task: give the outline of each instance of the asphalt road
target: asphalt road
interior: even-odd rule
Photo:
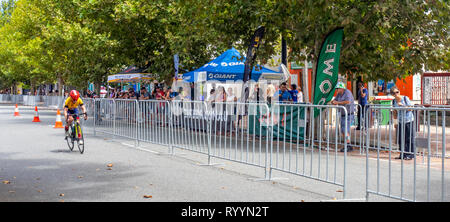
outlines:
[[[201,159],[192,154],[186,155],[161,155],[155,152],[164,152],[168,148],[150,144],[153,153],[127,146],[134,141],[113,141],[99,137],[95,137],[90,133],[85,133],[85,154],[80,154],[76,148],[70,152],[63,137],[63,129],[53,129],[56,117],[54,110],[39,110],[40,123],[33,123],[34,109],[23,107],[19,107],[20,117],[13,117],[14,106],[2,104],[0,108],[0,182],[0,202],[17,202],[96,201],[124,201],[128,202],[145,201],[221,201],[269,201],[273,202],[284,201],[292,202],[311,201],[333,198],[292,187],[282,185],[269,181],[258,181],[248,180],[253,175],[247,175],[227,169],[227,165],[209,166],[203,166],[199,164]]]
[[[134,141],[108,138],[98,134],[94,136],[86,127],[85,140],[85,154],[80,154],[76,148],[72,152],[68,149],[62,129],[53,129],[56,117],[54,110],[39,110],[39,116],[42,122],[33,123],[34,109],[30,107],[20,107],[20,117],[13,117],[14,107],[10,104],[0,104],[0,202],[104,202],[116,201],[121,202],[212,202],[309,202],[342,200],[342,188],[334,185],[282,172],[272,172],[275,180],[267,181],[253,179],[264,177],[264,169],[224,160],[217,159],[213,161],[221,165],[207,166],[201,164],[208,161],[204,155],[189,151],[177,150],[175,155],[166,155],[167,147],[151,144],[141,143],[139,148],[134,147]],[[347,201],[364,201],[366,185],[365,168],[365,157],[355,154],[348,157],[347,174]],[[399,190],[402,183],[405,187],[403,192],[405,196],[414,185],[409,179],[411,174],[404,172],[405,181],[392,181],[392,192]],[[431,169],[432,185],[439,188],[442,175],[440,170]],[[418,199],[423,199],[426,182],[416,183],[421,191],[416,193]],[[447,170],[445,176],[445,194],[448,202],[450,191],[448,181],[450,177]],[[424,165],[416,165],[417,177],[426,178]],[[401,165],[400,161],[391,163],[399,168],[413,169],[414,164],[409,163]],[[371,175],[370,186],[377,183],[376,168],[370,168]],[[392,199],[378,198],[371,195],[370,201],[396,201]],[[439,199],[441,194],[433,189],[432,199]],[[371,159],[371,167],[376,167],[377,159]],[[396,178],[400,173],[394,171],[390,177]],[[388,183],[383,178],[382,183]],[[379,168],[385,169],[387,165]]]

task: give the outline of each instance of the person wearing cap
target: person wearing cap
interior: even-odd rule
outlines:
[[[347,119],[345,119],[345,112],[342,110],[340,110],[340,123],[341,131],[345,136],[345,138],[347,142],[347,152],[349,152],[353,150],[352,146],[350,144],[350,128],[352,121],[354,118],[354,98],[350,90],[346,89],[346,88],[343,82],[338,82],[336,86],[336,92],[337,92],[336,96],[331,102],[331,104],[336,105],[344,106],[346,108],[347,112]],[[344,152],[346,152],[344,148],[339,151]]]

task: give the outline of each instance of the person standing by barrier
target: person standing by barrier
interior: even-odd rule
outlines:
[[[271,84],[269,84],[266,91],[266,100],[269,105],[271,104],[276,90],[275,91],[275,87]]]
[[[258,103],[260,103],[262,100],[262,91],[259,85],[259,83],[256,83],[256,84],[251,97],[250,96],[251,101]]]
[[[143,103],[139,105],[139,109],[141,114],[141,122],[144,121],[148,121],[148,119],[146,115],[144,114],[148,108],[149,104],[147,103]],[[139,94],[138,93],[138,97],[139,95],[138,100],[144,101],[142,100],[149,100],[150,98],[150,94],[147,90],[146,87],[142,87]]]
[[[343,82],[338,82],[336,86],[337,94],[335,98],[331,102],[331,104],[336,105],[340,105],[344,106],[347,110],[347,118],[345,123],[345,113],[341,111],[340,114],[340,126],[342,134],[344,134],[347,142],[347,152],[351,152],[353,149],[351,145],[349,144],[351,143],[350,136],[350,128],[352,121],[354,118],[354,98],[350,90],[346,89],[346,88]],[[345,152],[344,148],[339,151],[341,152]]]
[[[295,84],[291,84],[291,90],[289,90],[289,92],[291,95],[293,102],[293,103],[297,103],[298,101],[298,97],[299,91],[297,89],[297,85]]]
[[[173,87],[168,87],[168,91],[166,96],[166,100],[172,101],[173,100],[179,95],[179,92],[174,91],[172,88]]]
[[[304,103],[303,93],[300,86],[299,85],[297,89],[298,91],[298,96],[297,94],[298,98],[298,103]]]
[[[129,99],[138,99],[139,97],[139,95],[133,90],[135,89],[131,87],[131,89],[130,87],[128,91],[129,97]]]
[[[145,87],[142,87],[140,91],[139,98],[139,100],[149,100],[150,98],[150,94],[146,89]]]
[[[396,159],[401,159],[410,160],[414,158],[414,150],[415,130],[413,130],[414,124],[414,113],[410,110],[397,110],[393,109],[393,118],[398,120],[398,125],[396,125],[397,131],[397,140],[401,153]],[[394,99],[392,102],[392,107],[405,107],[412,106],[411,102],[407,96],[401,96],[399,89],[394,85],[390,90],[390,94],[394,95]]]
[[[216,93],[214,88],[210,90],[210,94],[207,100],[207,103],[209,107],[208,108],[212,111],[213,111],[215,107]]]
[[[278,99],[278,102],[283,103],[289,103],[293,101],[292,97],[288,90],[287,89],[287,85],[284,81],[280,86],[280,88],[274,96],[274,98]]]
[[[357,126],[356,130],[361,130],[361,124],[363,120],[364,122],[363,127],[365,128],[367,127],[367,123],[365,123],[364,118],[366,111],[368,107],[367,105],[368,103],[368,91],[364,86],[362,82],[359,82],[358,85],[359,90],[358,91],[357,95],[358,99],[358,103],[361,105],[361,109],[358,110],[358,117],[357,115],[358,123],[358,128]]]

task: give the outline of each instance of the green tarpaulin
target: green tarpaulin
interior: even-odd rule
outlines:
[[[260,107],[255,107],[256,112],[249,113],[249,133],[258,135],[265,136],[269,135],[267,130],[271,129],[273,134],[273,139],[280,139],[284,140],[289,141],[303,140],[306,126],[305,111],[305,107],[293,106],[277,105],[273,105],[269,107],[270,113],[263,109],[260,109]]]

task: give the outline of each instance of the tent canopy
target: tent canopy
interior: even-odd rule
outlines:
[[[109,75],[108,78],[108,83],[123,82],[138,82],[142,80],[151,80],[155,78],[153,74],[149,73],[146,72],[146,69],[140,69],[133,65],[128,67],[119,73],[113,75]]]
[[[234,48],[232,48],[224,52],[223,54],[196,70],[183,74],[183,80],[187,82],[193,82],[214,80],[218,81],[223,82],[230,80],[234,81],[239,80],[243,80],[245,65],[245,57],[241,56],[239,52]],[[261,76],[265,74],[276,75],[282,76],[282,73],[277,72],[267,68],[260,66],[255,66],[252,71],[251,80],[258,81]]]

